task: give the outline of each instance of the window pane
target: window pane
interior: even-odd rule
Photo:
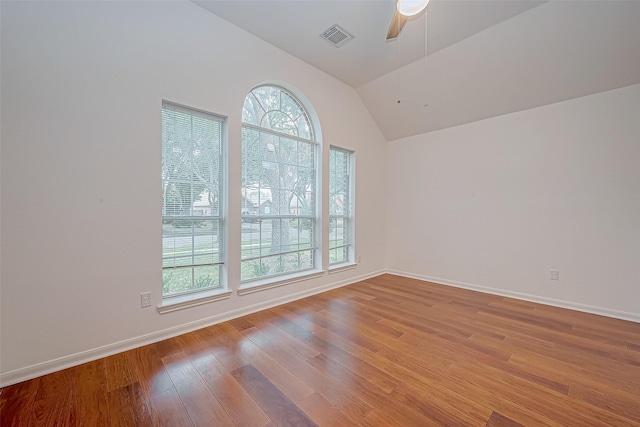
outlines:
[[[294,96],[280,88],[272,86],[264,86],[255,89],[248,95],[244,105],[243,122],[260,128],[242,126],[242,231],[241,243],[242,263],[241,279],[245,281],[313,267],[314,231],[316,213],[315,200],[315,159],[317,146],[312,139],[313,134],[307,114],[300,103]]]
[[[291,96],[285,92],[281,92],[281,110],[293,119],[297,118],[305,114],[305,112],[296,99]]]
[[[343,217],[338,218],[330,218],[329,225],[329,248],[334,248],[340,246],[346,246],[350,243],[349,240],[349,235],[347,227],[348,225],[348,219]]]
[[[257,260],[242,261],[241,266],[241,281],[245,281],[254,279],[262,277],[266,275],[266,272],[263,272],[260,267],[261,265],[260,259],[255,259]]]
[[[270,254],[312,249],[313,247],[313,237],[315,220],[310,218],[260,219],[254,219],[253,217],[247,220],[243,220],[242,227],[241,255],[243,259],[253,258],[270,255]],[[276,241],[273,241],[275,235]]]
[[[343,247],[339,247],[341,248],[330,249],[329,253],[330,263],[331,264],[341,263],[344,262],[348,261],[347,252],[345,248]]]
[[[216,265],[217,266],[202,266],[193,268],[194,277],[193,284],[194,282],[193,289],[201,289],[215,287],[213,288],[220,287],[220,267]]]
[[[331,147],[329,157],[329,212],[330,216],[329,225],[329,260],[330,264],[350,261],[349,257],[351,252],[353,230],[352,229],[353,220],[351,213],[352,186],[350,181],[352,156],[351,152],[336,148]]]
[[[330,152],[330,215],[343,215],[347,213],[346,207],[348,206],[349,186],[348,163],[348,153],[331,149]]]
[[[297,131],[299,136],[306,139],[312,140],[314,139],[313,130],[311,124],[307,115],[301,115],[296,121]]]
[[[243,123],[248,123],[258,125],[261,117],[266,113],[258,101],[253,94],[246,97],[243,107],[242,118]]]
[[[220,266],[205,266],[167,269],[163,270],[163,296],[169,296],[206,289],[217,288],[221,287],[220,282]]]
[[[162,187],[163,243],[163,295],[167,296],[200,289],[220,286],[218,263],[223,261],[223,240],[220,214],[222,195],[222,120],[212,115],[164,103],[162,111]]]
[[[163,270],[163,296],[167,296],[187,292],[192,290],[192,275],[193,273],[192,268],[179,268],[175,269],[167,269]]]
[[[207,264],[218,263],[222,261],[222,237],[220,233],[220,220],[197,220],[175,219],[163,221],[163,267],[170,267]]]
[[[242,281],[266,277],[270,277],[297,271],[305,270],[313,268],[313,257],[311,249],[292,253],[269,255],[258,259],[248,260],[242,260],[241,277]]]

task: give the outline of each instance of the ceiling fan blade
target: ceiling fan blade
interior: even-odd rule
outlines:
[[[396,10],[393,17],[390,23],[386,39],[391,40],[397,38],[408,19],[408,17],[400,14],[396,8]]]

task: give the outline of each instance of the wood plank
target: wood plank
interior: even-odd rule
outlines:
[[[519,360],[529,360],[542,364],[546,363],[551,366],[561,366],[568,370],[572,375],[603,381],[603,383],[609,383],[613,381],[617,383],[618,388],[635,390],[640,392],[640,369],[611,359],[605,359],[599,360],[599,358],[560,349],[541,349],[536,352],[525,349],[523,350],[514,352],[510,361]]]
[[[284,366],[264,352],[258,347],[250,341],[245,339],[242,344],[243,356],[278,388],[283,391],[288,398],[297,403],[312,394],[314,390],[296,376]],[[237,338],[242,340],[242,337]]]
[[[250,328],[255,326],[245,318],[243,317],[239,318],[233,319],[227,322],[230,325],[235,328],[239,331],[243,331]]]
[[[629,342],[627,342],[626,345],[626,347],[630,350],[638,352],[640,352],[640,344],[636,344]]]
[[[378,388],[387,393],[396,388],[401,382],[382,370],[363,360],[358,357],[359,352],[355,350],[355,354],[350,353],[339,346],[316,335],[312,335],[304,338],[304,341],[311,346],[318,349],[322,349],[320,356],[326,357],[332,361],[340,364]]]
[[[352,341],[356,344],[371,351],[375,352],[383,348],[385,344],[380,343],[375,339],[363,333],[354,334],[350,326],[346,324],[340,319],[333,318],[329,312],[323,310],[316,314],[315,322],[322,328],[326,329]]]
[[[378,339],[383,343],[388,342],[403,335],[404,331],[384,324],[380,321],[385,317],[363,310],[364,307],[349,307],[336,304],[329,310],[323,310],[322,314],[326,313],[326,319],[338,324],[343,323],[355,326],[364,334],[374,339]]]
[[[109,392],[134,383],[138,382],[137,371],[131,359],[131,352],[123,352],[105,358],[106,375],[108,386],[107,391]]]
[[[356,427],[358,424],[347,415],[317,393],[313,393],[298,404],[299,407],[313,420],[320,426]]]
[[[160,394],[173,389],[173,385],[165,369],[155,345],[151,344],[127,352],[136,370],[139,382],[148,398],[156,394]]]
[[[370,289],[365,295],[368,297],[364,298],[360,297],[360,299],[374,299],[378,300],[382,296],[396,295],[403,298],[402,302],[408,300],[414,300],[423,302],[429,306],[433,305],[434,301],[432,292],[427,290],[422,289],[422,287],[405,287],[399,288],[385,284],[380,284],[366,279],[358,288]],[[347,288],[353,291],[356,287],[352,286]]]
[[[62,426],[67,426],[71,425],[71,411],[73,399],[73,388],[74,378],[72,369],[65,370],[53,373],[41,378],[33,408],[32,414],[29,420],[29,426]]]
[[[106,366],[105,359],[99,359],[99,360],[83,364],[72,369],[74,372],[73,396],[72,425],[83,426],[104,426],[110,424],[109,405],[107,395],[108,391],[106,373]]]
[[[162,361],[191,419],[195,426],[223,426],[234,427],[233,422],[217,399],[209,389],[187,356],[184,352],[179,352],[163,357]]]
[[[184,353],[188,356],[192,363],[196,361],[201,357],[208,357],[212,355],[211,350],[212,347],[208,340],[208,336],[204,329],[198,330],[177,337]]]
[[[224,408],[231,419],[236,425],[250,427],[260,427],[268,423],[271,420],[250,396],[215,357],[212,353],[208,355],[203,355],[194,362],[194,366],[209,388]]]
[[[200,330],[199,332],[209,346],[209,350],[224,367],[229,371],[234,370],[249,363],[242,356],[240,347],[240,343],[230,338],[224,328],[232,328],[227,324],[219,324]]]
[[[469,399],[443,387],[436,386],[429,389],[425,387],[417,387],[406,384],[400,384],[390,395],[432,420],[437,422],[441,425],[445,425],[451,427],[458,426],[462,427],[479,426],[483,426],[492,411],[488,408],[484,407]]]
[[[636,395],[640,398],[640,390],[635,384],[627,382],[624,378],[615,377],[585,370],[575,370],[571,364],[548,357],[529,352],[524,352],[521,354],[516,354],[510,359],[509,363],[524,369],[530,370],[542,376],[549,377],[555,377],[559,381],[570,385],[575,384],[580,384],[594,390],[600,390],[613,389]]]
[[[37,398],[33,406],[33,412],[29,421],[29,426],[40,427],[52,427],[57,426],[61,427],[71,425],[71,415],[72,395],[71,391],[68,393],[64,393],[58,396],[54,395],[44,395]]]
[[[368,403],[371,407],[384,410],[385,412],[398,413],[402,413],[406,419],[411,420],[409,425],[421,425],[430,424],[431,420],[427,414],[421,413],[419,409],[403,402],[399,399],[395,399],[391,393],[386,393],[378,388],[367,383],[360,377],[354,374],[345,367],[332,361],[325,355],[322,354],[308,361],[320,371],[333,378],[339,380]]]
[[[485,427],[525,427],[520,424],[499,413],[494,411],[491,415]]]
[[[616,390],[608,389],[604,391],[595,390],[580,384],[571,385],[569,396],[605,410],[622,416],[636,422],[640,423],[640,400],[638,396]]]
[[[318,351],[310,347],[303,342],[299,340],[287,333],[275,324],[274,323],[286,324],[293,325],[286,319],[281,318],[276,321],[270,322],[270,325],[261,326],[260,330],[271,338],[271,339],[287,349],[297,354],[303,359],[307,359],[318,355]],[[306,334],[310,334],[312,333],[299,327],[301,333]]]
[[[152,422],[149,410],[149,406],[144,392],[140,383],[136,382],[108,392],[108,399],[111,424],[112,427],[144,427],[151,426]]]
[[[310,321],[306,318],[286,309],[287,308],[281,307],[277,307],[270,310],[280,316],[272,321],[273,323],[280,319],[285,320],[294,324],[299,327],[311,332],[319,328],[316,324]]]
[[[363,417],[373,408],[361,398],[357,396],[350,390],[344,387],[342,382],[328,377],[324,374],[316,369],[295,353],[278,345],[267,335],[260,330],[255,328],[250,330],[245,331],[245,335],[255,344],[265,352],[275,359],[285,364],[290,371],[320,394],[326,399],[346,413],[354,414],[355,417]]]
[[[543,373],[537,372],[526,367],[513,365],[513,364],[489,358],[480,358],[479,362],[488,364],[488,365],[515,376],[548,388],[566,395],[568,395],[569,385],[565,383],[560,382],[556,376],[552,375],[546,375]],[[486,337],[478,337],[472,336],[470,340],[477,340],[490,345],[494,345],[501,349],[515,352],[521,349],[519,346],[503,341],[496,342]]]
[[[566,425],[634,425],[631,421],[623,417],[580,402],[572,399],[562,399],[562,395],[503,373],[495,369],[485,366],[480,374],[474,366],[465,362],[460,362],[455,364],[450,371],[450,376],[455,379],[468,378],[479,386],[492,390],[500,390],[501,395],[509,400],[519,402],[533,411]]]
[[[149,398],[152,422],[154,426],[179,426],[183,427],[194,426],[183,403],[175,389],[170,389],[164,392],[155,394]]]
[[[32,412],[40,381],[40,377],[33,380],[23,382],[3,388],[3,392],[0,396],[0,426],[4,426],[19,427],[28,425]]]
[[[619,351],[610,351],[610,358],[617,361],[630,365],[637,367],[640,367],[640,354],[630,351],[626,351],[623,350]]]
[[[365,427],[405,427],[409,426],[422,427],[443,427],[435,421],[428,419],[423,420],[418,423],[406,416],[406,414],[392,410],[386,409],[384,410],[376,408],[361,421],[361,425]]]
[[[372,299],[376,296],[363,291],[362,289],[356,289],[352,287],[348,286],[344,286],[337,288],[333,289],[323,293],[335,300],[336,299],[355,298],[355,297],[367,299]]]
[[[295,404],[260,372],[253,365],[249,364],[237,369],[230,374],[237,380],[267,414],[275,424],[280,426],[303,427],[307,426],[312,427],[318,425],[305,415]]]
[[[173,337],[168,339],[157,342],[152,344],[155,350],[158,354],[160,358],[168,356],[182,351],[183,350],[180,344],[180,341],[178,337]]]

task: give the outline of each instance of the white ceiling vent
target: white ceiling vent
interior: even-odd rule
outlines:
[[[341,47],[351,41],[355,37],[339,26],[337,24],[332,26],[321,34],[320,36],[336,47]]]

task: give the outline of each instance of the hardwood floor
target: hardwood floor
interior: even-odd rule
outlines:
[[[384,274],[352,285],[8,387],[0,391],[0,426],[238,426],[242,427],[293,426],[640,426],[640,324],[453,288]]]

